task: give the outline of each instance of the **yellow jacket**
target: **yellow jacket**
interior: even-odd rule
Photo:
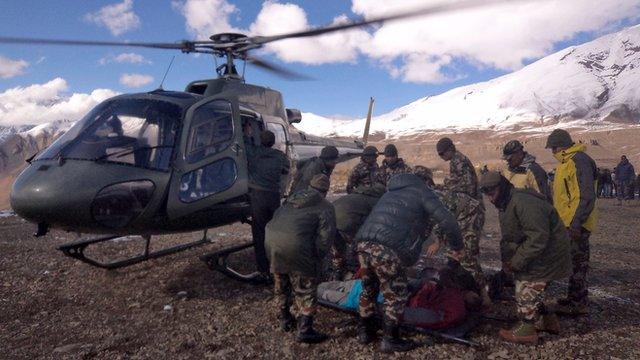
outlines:
[[[508,168],[504,174],[505,178],[510,181],[515,188],[526,189],[531,189],[545,196],[546,200],[552,203],[552,197],[551,190],[549,187],[548,178],[545,170],[535,161],[535,157],[527,153],[520,167],[514,168]]]
[[[596,206],[597,169],[594,160],[585,153],[586,148],[585,144],[575,144],[568,149],[553,155],[560,162],[557,166],[553,186],[553,203],[566,227],[577,228],[582,227],[591,232],[596,229]]]

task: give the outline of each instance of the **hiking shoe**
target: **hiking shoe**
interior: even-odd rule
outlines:
[[[499,336],[504,340],[510,342],[522,344],[532,345],[536,345],[538,342],[538,335],[535,327],[533,323],[531,323],[520,321],[516,326],[511,329],[501,329],[499,332]]]
[[[296,337],[296,341],[304,343],[319,343],[324,341],[328,339],[327,335],[316,331],[313,327],[313,317],[303,315],[298,318],[298,331]]]
[[[534,326],[537,331],[541,331],[556,335],[560,333],[560,323],[558,317],[554,314],[546,314],[541,316]]]
[[[375,320],[373,317],[369,317],[365,318],[359,318],[359,321],[357,331],[357,342],[363,345],[371,343],[375,338],[376,333]]]
[[[406,352],[411,350],[415,348],[416,344],[412,341],[400,338],[399,333],[399,325],[391,322],[385,322],[384,327],[384,335],[380,345],[380,351],[384,353],[402,352]]]

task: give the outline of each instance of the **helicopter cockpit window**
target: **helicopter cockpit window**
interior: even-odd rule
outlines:
[[[181,118],[181,108],[175,105],[161,101],[136,99],[118,99],[110,102],[105,106],[99,106],[80,122],[78,130],[72,129],[52,145],[40,158],[53,158],[59,154],[62,158],[121,163],[152,169],[168,170],[174,145],[177,125]]]
[[[189,136],[186,159],[190,163],[194,163],[207,157],[221,152],[229,147],[233,140],[233,124],[231,104],[229,102],[221,100],[222,101],[213,101],[198,108],[194,113]]]

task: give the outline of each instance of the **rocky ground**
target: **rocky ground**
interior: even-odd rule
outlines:
[[[15,217],[0,218],[0,340],[1,358],[16,359],[42,358],[153,359],[209,358],[213,359],[238,358],[381,358],[375,346],[361,346],[354,340],[355,328],[349,321],[349,316],[322,308],[317,318],[318,327],[331,335],[329,342],[314,346],[300,345],[278,330],[269,288],[241,284],[209,270],[197,256],[230,244],[247,241],[251,233],[247,225],[235,225],[213,229],[209,234],[217,240],[210,245],[117,271],[96,269],[63,256],[55,247],[75,239],[72,234],[54,231],[40,240],[30,237],[34,227]],[[541,345],[534,347],[506,344],[498,340],[496,332],[504,323],[488,320],[471,333],[471,338],[482,345],[477,348],[441,343],[422,347],[396,358],[523,359],[543,358],[622,359],[640,358],[640,268],[638,234],[640,230],[640,202],[618,207],[613,200],[601,200],[598,206],[601,218],[599,231],[592,237],[592,293],[591,316],[577,319],[562,318],[563,333],[558,336],[544,336]],[[499,236],[495,211],[490,208],[482,246],[483,261],[488,270],[497,266],[497,242]],[[103,248],[102,253],[123,255],[140,248],[134,239]],[[251,268],[252,253],[244,252],[234,258],[239,267]],[[513,302],[496,305],[495,312],[501,316],[514,314]],[[165,236],[159,240],[163,244],[176,243],[198,234]],[[556,296],[562,292],[562,283],[552,289]]]

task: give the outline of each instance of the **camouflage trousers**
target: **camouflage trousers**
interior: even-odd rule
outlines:
[[[447,196],[450,197],[445,202],[455,215],[462,234],[464,246],[464,255],[460,262],[463,268],[472,274],[477,284],[479,289],[485,288],[486,280],[479,261],[480,251],[479,243],[485,220],[485,209],[482,202],[464,193],[455,193]]]
[[[298,274],[286,274],[274,273],[274,292],[276,304],[280,311],[289,310],[296,316],[312,316],[316,313],[317,303],[316,295],[317,287],[317,279],[314,277],[303,276]],[[291,308],[295,301],[295,308]]]
[[[586,305],[588,302],[588,283],[587,276],[589,268],[590,249],[589,244],[589,240],[591,233],[583,229],[582,234],[578,240],[571,240],[571,250],[573,270],[572,274],[569,279],[568,290],[568,300],[577,305]]]
[[[396,253],[392,250],[382,245],[365,242],[359,243],[357,249],[363,289],[359,299],[359,315],[364,318],[374,316],[376,309],[376,302],[379,292],[382,292],[384,300],[384,320],[398,324],[401,317],[409,297],[405,269]]]
[[[548,283],[539,281],[530,281],[516,280],[515,287],[515,296],[517,304],[517,311],[519,319],[528,322],[533,322],[537,321],[540,315],[546,313],[546,309],[544,305],[544,299]]]
[[[358,263],[357,258],[354,237],[342,231],[338,230],[336,233],[333,243],[330,249],[331,268],[334,270],[351,271],[356,271],[358,267]]]

